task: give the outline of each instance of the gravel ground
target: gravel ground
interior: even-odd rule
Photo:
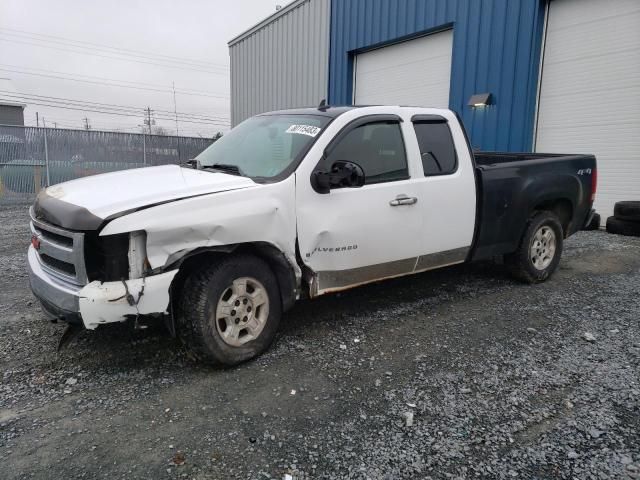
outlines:
[[[640,239],[584,231],[567,240],[559,272],[545,284],[530,287],[510,281],[502,266],[488,263],[456,267],[361,288],[338,295],[301,303],[285,316],[275,347],[258,359],[233,369],[217,369],[193,363],[160,325],[137,332],[122,324],[82,333],[60,354],[54,349],[65,326],[47,322],[28,289],[24,252],[29,240],[26,207],[0,208],[0,258],[4,271],[0,281],[0,439],[0,478],[97,478],[282,479],[288,473],[296,479],[501,478],[640,478]]]

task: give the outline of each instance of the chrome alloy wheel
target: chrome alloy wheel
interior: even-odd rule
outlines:
[[[554,258],[556,251],[556,235],[553,229],[546,225],[542,225],[536,232],[533,238],[530,250],[530,258],[534,266],[538,270],[544,270],[550,265]]]
[[[233,281],[224,291],[218,301],[215,322],[218,333],[225,343],[231,346],[237,347],[257,338],[266,324],[269,314],[269,299],[266,288],[256,279],[249,277],[241,277]]]

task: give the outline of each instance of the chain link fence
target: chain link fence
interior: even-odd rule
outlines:
[[[59,129],[0,125],[0,203],[16,203],[32,201],[42,188],[66,181],[95,174],[140,167],[182,163],[193,158],[212,143],[213,139],[111,132]]]

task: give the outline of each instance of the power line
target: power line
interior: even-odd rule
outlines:
[[[61,51],[86,55],[94,57],[106,58],[135,63],[159,66],[169,68],[195,71],[197,72],[218,75],[227,75],[227,72],[223,72],[178,65],[162,64],[157,62],[140,60],[135,60],[116,56],[102,55],[88,51],[80,51],[67,48],[55,47],[55,46],[43,43],[37,43],[12,39],[10,38],[0,38],[1,41],[34,46]]]
[[[111,126],[96,125],[92,124],[92,131],[98,132],[115,133],[125,133],[140,134],[142,133],[138,127],[123,127],[119,126],[115,127]],[[188,130],[183,132],[183,138],[187,137],[192,138],[210,138],[220,131],[211,127],[206,128],[212,128],[210,135],[206,133],[203,135],[203,129],[195,130]],[[61,123],[57,121],[52,121],[63,127],[56,127],[56,129],[61,130],[86,131],[82,125]],[[26,127],[38,127],[35,125],[25,124]],[[175,135],[166,135],[170,137]]]
[[[132,111],[132,110],[137,111],[141,110],[145,107],[139,107],[115,104],[88,101],[58,97],[26,93],[19,93],[8,91],[0,90],[0,94],[8,96],[25,98],[28,97],[59,103],[77,105],[81,106],[87,104],[91,106],[105,107],[109,109]],[[153,110],[165,114],[177,115],[183,117],[208,120],[229,120],[229,118],[215,115],[200,114],[192,113],[170,111],[170,110],[155,109]]]
[[[152,56],[117,52],[102,48],[89,47],[85,42],[71,41],[73,40],[63,41],[40,38],[33,36],[21,36],[18,34],[2,32],[0,27],[0,35],[6,38],[2,39],[8,42],[19,43],[65,51],[69,51],[75,53],[79,53],[141,63],[148,63],[171,67],[179,66],[180,68],[193,69],[197,71],[205,71],[209,73],[228,73],[228,67],[195,63],[176,57],[172,57],[172,59],[163,59],[160,55]],[[96,54],[95,52],[103,53],[107,55]],[[51,44],[57,44],[62,46],[55,46]],[[119,49],[112,47],[114,51]],[[17,39],[10,37],[17,36]]]
[[[0,70],[4,70],[1,67],[24,70],[35,72],[42,72],[52,74],[86,78],[95,80],[121,83],[126,84],[139,85],[147,87],[152,87],[164,89],[168,92],[173,92],[173,86],[143,82],[138,82],[127,80],[105,78],[101,76],[96,76],[74,73],[63,72],[52,70],[0,63]],[[177,94],[186,92],[198,94],[202,94],[202,96],[210,95],[214,95],[212,92],[187,88],[180,89],[176,89]],[[229,98],[229,95],[217,94],[221,98]]]
[[[170,93],[171,89],[157,89],[145,87],[139,87],[126,85],[122,85],[100,81],[96,81],[77,79],[53,75],[19,71],[0,67],[0,71],[4,71],[12,73],[59,79],[77,82],[126,88],[155,92],[166,93]],[[204,94],[198,94],[177,90],[176,93],[183,95],[226,99],[230,98],[228,96]]]
[[[140,125],[127,125],[119,122],[115,124],[104,119],[98,119],[97,121],[93,120],[91,123],[93,128],[99,130],[133,130],[140,133]],[[67,112],[57,112],[54,117],[47,116],[48,120],[55,122],[59,125],[75,129],[82,129],[82,122],[80,117],[76,116],[59,115]],[[33,126],[37,126],[34,121]]]
[[[149,59],[165,59],[174,63],[193,64],[191,65],[207,68],[220,68],[228,70],[230,65],[221,64],[200,60],[141,51],[137,50],[96,43],[81,41],[53,35],[43,34],[5,27],[0,27],[0,31],[8,32],[4,35],[11,35],[19,37],[24,37],[52,42],[74,46],[87,49],[92,48],[100,50],[120,52],[126,52],[119,55],[125,55]]]
[[[83,102],[56,100],[52,97],[32,96],[18,95],[11,93],[3,93],[0,91],[1,94],[12,99],[38,105],[38,102],[47,102],[55,104],[55,106],[59,106],[79,108],[84,108],[88,111],[93,111],[97,109],[104,113],[109,113],[132,114],[138,117],[144,109],[141,107],[111,107],[107,104],[103,104],[91,102]],[[194,122],[198,121],[203,124],[207,124],[211,123],[221,125],[229,125],[228,119],[224,119],[209,117],[190,116],[186,113],[185,116],[179,116],[180,121],[190,121]],[[157,116],[158,119],[165,120],[172,120],[175,114],[169,113],[164,113],[161,111]]]
[[[112,111],[108,111],[100,110],[96,108],[88,108],[54,105],[50,103],[39,102],[33,101],[29,101],[31,104],[67,110],[72,110],[84,112],[89,112],[100,113],[108,115],[112,115],[130,117],[139,117],[141,114],[131,113],[124,113]],[[228,124],[218,122],[204,121],[197,121],[184,119],[181,121],[188,123],[193,123],[203,125],[216,125],[224,127],[228,127]],[[171,120],[170,116],[169,118],[163,118],[163,120]]]

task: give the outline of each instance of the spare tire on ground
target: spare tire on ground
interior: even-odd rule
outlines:
[[[614,207],[614,215],[617,219],[626,221],[635,222],[640,222],[640,201],[622,201],[616,203]]]
[[[590,231],[593,230],[598,230],[600,227],[601,222],[601,218],[599,214],[595,213],[592,218],[590,222],[582,229]]]
[[[633,222],[619,219],[613,216],[607,219],[606,228],[607,232],[615,234],[630,236],[640,236],[640,222]]]

